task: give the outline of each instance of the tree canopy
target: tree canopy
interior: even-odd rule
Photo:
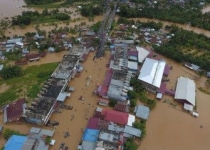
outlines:
[[[5,128],[3,131],[3,136],[5,140],[7,140],[13,135],[25,135],[23,134],[18,131],[13,130],[8,128]]]
[[[0,74],[3,79],[7,79],[20,76],[23,74],[23,71],[21,67],[16,65],[13,66],[9,65],[7,66],[5,66],[0,72]]]

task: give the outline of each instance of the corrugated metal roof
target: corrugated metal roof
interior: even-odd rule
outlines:
[[[194,81],[188,78],[183,77],[179,77],[181,78],[178,78],[176,89],[175,95],[175,99],[186,100],[191,104],[194,106],[195,106],[195,94],[196,96],[195,92],[196,86]]]
[[[165,61],[160,61],[148,58],[147,57],[140,71],[140,73],[138,79],[145,82],[150,84],[158,88],[160,87],[163,75],[164,70],[166,63]]]
[[[82,144],[82,150],[94,150],[96,145],[96,143],[94,142],[87,141],[83,141]]]
[[[136,116],[142,119],[147,120],[149,116],[150,110],[148,107],[142,105],[138,105],[138,107],[137,105],[134,111],[136,112]]]
[[[138,60],[141,64],[143,62],[145,58],[149,55],[150,52],[147,50],[141,47],[136,47],[136,48],[138,52]]]
[[[141,130],[137,129],[133,127],[129,126],[126,125],[124,129],[124,133],[126,133],[137,137],[141,137]]]
[[[12,135],[6,143],[4,147],[4,150],[21,150],[22,147],[24,143],[27,139],[27,136]]]
[[[138,70],[138,63],[137,62],[129,61],[128,62],[128,68],[134,70]]]
[[[86,129],[83,135],[83,140],[85,141],[96,142],[98,138],[99,132],[99,130],[91,129]]]

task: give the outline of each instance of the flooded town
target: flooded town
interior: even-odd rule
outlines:
[[[121,13],[125,7],[143,9],[148,5],[155,8],[156,1],[150,1],[146,4],[136,4],[132,1],[105,1],[101,6],[100,2],[90,1],[90,3],[73,1],[69,5],[68,1],[41,2],[37,4],[30,3],[32,0],[0,0],[0,135],[0,149],[5,150],[165,150],[209,150],[210,118],[210,79],[209,54],[210,30],[193,26],[189,23],[185,24],[163,20],[157,18],[135,17],[125,18]],[[204,15],[210,11],[210,5],[200,2],[199,7]],[[97,15],[85,15],[93,10],[102,12]],[[188,1],[179,2],[179,6],[184,8]],[[32,17],[29,24],[24,18],[24,12],[26,17]],[[169,6],[178,2],[168,1]],[[43,20],[38,18],[44,16]]]

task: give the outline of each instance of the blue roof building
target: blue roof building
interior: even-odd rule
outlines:
[[[98,138],[99,132],[99,130],[90,129],[86,129],[83,135],[83,140],[85,141],[96,142]]]
[[[12,135],[6,143],[4,149],[5,150],[21,150],[23,145],[27,139],[27,136]]]

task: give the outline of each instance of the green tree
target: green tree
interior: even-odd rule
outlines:
[[[23,134],[22,134],[18,131],[13,130],[8,128],[7,128],[3,130],[3,136],[5,140],[7,140],[13,135],[25,135]]]
[[[51,143],[51,139],[48,135],[45,139],[45,144],[49,145]]]
[[[23,71],[21,67],[19,66],[14,65],[14,66],[9,65],[9,66],[4,67],[1,71],[0,74],[3,79],[7,79],[20,76],[23,75]]]
[[[133,142],[135,141],[131,138],[127,140],[124,145],[125,145],[124,150],[137,150],[138,149],[138,145]]]

